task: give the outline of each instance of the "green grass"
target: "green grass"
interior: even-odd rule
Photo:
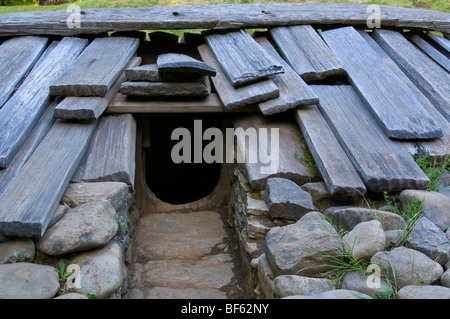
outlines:
[[[264,0],[214,0],[210,1],[206,0],[121,0],[84,0],[86,1],[75,1],[82,9],[91,8],[137,7],[161,6],[176,5],[212,4],[259,3],[273,3],[282,1]],[[439,11],[450,12],[450,6],[448,0],[374,0],[370,1],[364,0],[324,0],[302,1],[283,1],[286,2],[310,2],[323,3],[327,2],[336,3],[362,3],[383,5],[427,9]],[[0,0],[0,14],[20,12],[56,10],[65,10],[69,4],[49,6],[38,6],[36,0]],[[5,3],[14,5],[4,6]],[[24,3],[28,5],[19,5]]]

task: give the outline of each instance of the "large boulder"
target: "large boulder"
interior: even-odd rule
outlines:
[[[369,258],[378,252],[384,250],[385,243],[386,239],[381,223],[377,220],[371,220],[373,221],[363,222],[357,225],[348,233],[343,237],[344,248],[352,252],[353,257],[358,258]]]
[[[410,285],[402,288],[398,291],[398,299],[450,299],[450,288],[434,285],[427,285],[423,286],[415,285]]]
[[[314,207],[311,195],[307,192],[301,189],[297,184],[290,180],[283,178],[269,178],[267,181],[264,195],[269,211],[269,216],[277,218],[284,218],[293,220],[297,220],[307,213],[314,210]]]
[[[37,249],[47,255],[56,256],[79,251],[87,250],[104,246],[114,237],[118,229],[118,224],[115,218],[115,211],[109,202],[104,200],[96,200],[68,210],[58,222],[50,228],[47,229],[42,238],[36,242]]]
[[[49,299],[54,297],[60,288],[59,277],[57,272],[51,266],[22,262],[24,263],[4,264],[0,264],[0,299]]]
[[[413,202],[422,201],[421,207],[424,215],[444,232],[450,227],[450,198],[444,195],[437,192],[432,191],[420,190],[405,190],[400,193],[399,198],[404,208],[406,208],[412,204]]]
[[[293,275],[282,275],[277,277],[273,281],[274,291],[276,296],[281,298],[283,297],[295,295],[317,295],[327,291],[334,290],[335,288],[331,280],[323,278],[315,278]]]
[[[342,243],[335,229],[324,219],[316,217],[317,213],[312,212],[306,215],[294,224],[281,227],[273,227],[267,234],[264,246],[265,255],[269,264],[276,275],[293,274],[308,276],[327,271],[331,269],[330,258],[340,258],[342,255]],[[313,214],[315,218],[308,218],[309,214]]]
[[[380,221],[385,231],[390,230],[403,229],[407,226],[405,220],[400,216],[391,212],[358,207],[344,206],[329,207],[324,213],[327,216],[332,220],[333,224],[343,230],[350,231],[357,225],[362,222],[370,221],[374,219]]]
[[[403,247],[399,247],[389,251],[378,252],[371,258],[371,262],[380,266],[382,275],[386,275],[393,278],[395,276],[396,283],[400,288],[406,286],[419,284],[424,285],[428,285],[438,280],[443,273],[443,269],[441,265],[434,261],[424,254],[416,250]]]

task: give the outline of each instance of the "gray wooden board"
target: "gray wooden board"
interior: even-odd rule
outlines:
[[[260,129],[267,129],[267,136],[271,136],[273,130],[278,128],[279,136],[278,143],[273,144],[278,148],[278,159],[273,159],[277,155],[276,150],[271,148],[271,142],[263,137],[255,143],[251,143],[247,137],[245,145],[242,138],[237,138],[237,154],[239,154],[239,149],[243,152],[241,157],[246,159],[242,164],[245,168],[246,173],[250,184],[255,190],[260,190],[264,189],[268,178],[273,177],[281,177],[289,179],[300,185],[310,181],[316,180],[317,178],[308,166],[300,161],[304,156],[306,145],[300,143],[301,134],[297,125],[288,121],[270,118],[265,118],[259,114],[245,116],[239,116],[233,122],[234,129],[242,128],[246,132],[250,133],[253,127],[256,131],[258,137],[262,134]],[[262,145],[260,142],[264,143],[263,150],[270,150],[265,154],[273,156],[272,161],[278,161],[278,167],[273,173],[265,173],[263,170],[276,162],[264,163],[261,159],[261,153],[258,152],[258,148]],[[256,162],[252,162],[248,152],[260,153],[256,155]]]
[[[412,94],[410,90],[372,48],[353,27],[346,27],[322,32],[322,36],[333,52],[342,62],[348,74],[348,78],[361,97],[380,126],[388,137],[399,139],[426,139],[439,137],[443,135],[442,130],[437,123],[428,113],[420,101]]]
[[[50,96],[48,90],[49,84],[69,66],[87,45],[87,40],[76,38],[64,38],[50,53],[46,54],[42,62],[38,61],[38,65],[32,70],[20,87],[16,92],[0,110],[0,167],[6,167],[9,163],[31,130],[50,102]]]
[[[140,81],[130,82],[128,81],[121,84],[120,93],[131,96],[151,96],[155,97],[168,96],[168,97],[175,96],[187,96],[204,97],[210,95],[211,89],[210,80],[208,76],[205,76],[193,82],[154,82]]]
[[[57,120],[35,151],[0,197],[0,234],[27,237],[42,236],[52,216],[56,209],[65,190],[85,151],[96,126],[96,121],[84,122],[65,122],[61,120]]]
[[[132,68],[130,68],[125,70],[126,76],[128,81],[139,81],[162,82],[189,82],[197,80],[203,76],[202,74],[186,72],[159,72],[157,64],[147,64]]]
[[[211,76],[215,76],[216,72],[215,68],[212,67],[187,55],[183,54],[175,53],[168,53],[164,54],[160,54],[157,58],[157,64],[159,73],[172,72],[180,72],[197,73]]]
[[[108,181],[123,182],[131,186],[134,186],[135,170],[136,121],[131,114],[124,114],[120,115],[110,115],[102,117],[96,130],[89,146],[77,170],[72,178],[72,182],[104,182]]]
[[[139,44],[139,39],[122,37],[105,37],[95,39],[77,59],[60,77],[54,80],[50,87],[50,91],[51,95],[67,96],[95,96],[104,97],[119,76],[123,71],[130,60],[135,53]]]
[[[400,191],[407,188],[418,189],[423,189],[428,186],[429,180],[412,158],[397,142],[387,138],[362,102],[353,88],[349,85],[338,85],[334,86],[324,85],[312,85],[320,100],[319,108],[333,131],[337,139],[358,172],[367,189],[375,192],[390,191]]]
[[[90,119],[96,119],[100,117],[116,94],[118,93],[121,85],[126,79],[126,75],[122,72],[108,92],[104,97],[66,97],[55,109],[54,115],[56,118],[85,120]],[[133,67],[139,65],[142,60],[140,57],[133,57],[128,64],[127,67]]]
[[[209,29],[252,28],[266,28],[279,26],[307,24],[312,25],[358,25],[367,27],[367,21],[370,17],[371,11],[367,4],[341,3],[254,3],[247,4],[199,5],[171,6],[156,6],[145,8],[117,8],[83,9],[82,22],[79,28],[68,28],[66,22],[69,15],[66,10],[35,12],[24,12],[8,14],[3,14],[0,23],[0,36],[9,35],[51,34],[60,36],[82,34],[98,34],[102,32],[144,30]],[[379,5],[379,17],[383,27],[390,27],[422,29],[450,33],[449,13],[422,9],[405,8]]]
[[[234,110],[249,105],[273,99],[279,96],[279,90],[275,84],[270,80],[263,80],[257,83],[250,84],[237,88],[232,85],[220,67],[209,47],[205,44],[198,46],[198,49],[203,61],[209,65],[213,66],[217,71],[216,76],[211,79],[218,94],[226,110]]]
[[[296,107],[313,104],[317,104],[319,100],[315,93],[312,90],[294,70],[284,61],[266,38],[257,38],[255,39],[269,55],[282,65],[285,72],[282,74],[277,74],[270,77],[280,91],[280,95],[278,98],[259,103],[258,105],[261,111],[265,116],[283,112]]]
[[[424,52],[429,56],[437,63],[442,67],[449,72],[450,72],[450,59],[434,47],[424,39],[420,36],[417,34],[408,35],[408,39],[411,41]]]
[[[54,123],[55,119],[53,116],[54,109],[61,99],[60,97],[55,97],[54,99],[47,108],[31,131],[24,142],[19,149],[8,167],[0,170],[0,194],[3,192],[33,153],[43,139]]]
[[[416,98],[421,101],[421,102],[427,111],[438,123],[441,127],[443,132],[443,136],[439,138],[429,140],[411,141],[398,141],[409,153],[414,154],[420,149],[424,149],[429,152],[431,157],[437,156],[438,157],[445,157],[449,151],[450,141],[450,124],[436,109],[433,105],[402,71],[396,64],[367,32],[358,29],[359,34],[364,38],[379,55],[380,57],[396,74],[409,88]]]
[[[438,65],[424,53],[419,50],[398,32],[385,30],[373,31],[373,37],[378,43],[400,68],[433,104],[446,119],[450,122],[450,92],[449,88],[450,78],[450,74]]]
[[[296,116],[298,124],[311,153],[329,191],[331,195],[340,198],[352,198],[361,196],[366,193],[366,188],[356,170],[339,143],[330,127],[318,109],[317,105],[308,105],[296,110]]]
[[[314,81],[321,80],[329,76],[338,75],[345,75],[345,71],[342,64],[331,51],[313,27],[309,25],[298,25],[300,26],[282,27],[277,27],[270,30],[273,39],[280,51],[282,56],[301,77],[306,81]]]
[[[26,36],[26,37],[13,38],[2,43],[0,47],[0,109],[12,94],[17,84],[33,66],[39,58],[43,51],[45,50],[48,39],[41,37]]]
[[[208,34],[205,36],[206,42],[216,58],[218,63],[232,85],[236,87],[266,78],[271,75],[284,72],[282,66],[264,51],[261,47],[246,31],[241,29],[241,30],[224,33]]]
[[[450,40],[444,37],[442,37],[430,32],[428,32],[427,35],[436,43],[443,49],[448,53],[450,54]]]

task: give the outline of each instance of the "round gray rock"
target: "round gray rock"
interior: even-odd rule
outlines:
[[[375,220],[371,220],[373,221],[363,222],[357,225],[348,233],[343,237],[344,248],[351,251],[353,256],[356,258],[369,258],[378,252],[384,250],[385,243],[386,239],[384,233],[382,225],[379,221]]]
[[[367,295],[373,295],[384,294],[390,289],[389,286],[385,280],[379,279],[379,282],[373,282],[369,275],[365,275],[359,272],[355,271],[353,272],[349,272],[343,277],[342,282],[342,288],[348,290],[359,291],[357,292],[363,293]]]
[[[106,245],[115,235],[118,229],[118,224],[114,217],[115,211],[109,202],[104,200],[96,200],[68,210],[60,220],[53,226],[46,231],[43,236],[36,244],[37,249],[45,254],[52,256],[57,256],[69,253],[97,248]]]
[[[445,287],[450,288],[450,269],[447,269],[442,275],[440,279],[441,285]]]
[[[398,299],[450,299],[450,288],[434,285],[427,285],[423,286],[415,285],[411,285],[401,288],[398,292]]]
[[[16,263],[14,264],[4,264],[0,265],[0,299],[50,299],[54,297],[60,288],[59,278],[57,272],[51,266],[28,263]]]
[[[17,239],[9,240],[0,244],[0,264],[19,262],[33,262],[35,255],[35,244],[31,239],[27,238],[19,238]]]
[[[57,297],[53,298],[54,299],[90,299],[85,295],[84,295],[77,293],[66,293],[68,294],[61,295]]]
[[[371,297],[365,294],[356,291],[343,289],[337,289],[339,290],[328,291],[318,296],[318,299],[372,299]]]
[[[323,278],[315,278],[293,275],[283,275],[276,277],[273,281],[275,295],[281,298],[284,297],[294,295],[316,295],[330,290],[334,290],[335,288],[331,280]]]

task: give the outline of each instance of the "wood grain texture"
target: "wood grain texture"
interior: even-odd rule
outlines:
[[[61,120],[57,120],[33,154],[0,197],[0,234],[11,235],[25,237],[42,236],[45,231],[50,220],[57,207],[62,196],[86,149],[96,126],[96,121],[84,122],[65,122]]]
[[[296,110],[296,116],[298,124],[305,140],[324,181],[331,195],[341,198],[354,198],[362,196],[366,193],[366,188],[356,170],[339,143],[331,129],[321,113],[317,105],[309,105]]]
[[[122,73],[115,82],[104,97],[66,97],[55,109],[53,117],[65,119],[74,119],[81,120],[96,119],[101,116],[111,101],[119,91],[122,84],[126,79],[125,73]],[[142,60],[140,57],[133,57],[128,64],[127,67],[133,67],[139,65]]]
[[[24,37],[13,38],[2,43],[0,47],[0,108],[4,105],[13,92],[16,86],[25,75],[31,69],[45,49],[48,39],[43,37],[37,37],[28,36]]]
[[[123,182],[131,186],[134,186],[135,168],[136,123],[136,122],[131,114],[125,114],[121,115],[115,115],[103,116],[101,119],[90,144],[77,170],[72,178],[72,182],[104,182],[108,181],[119,182]]]
[[[278,166],[275,172],[269,173],[264,172],[264,169],[269,167],[271,163],[264,163],[261,154],[267,155],[272,155],[274,160],[276,155],[276,149],[272,149],[271,144],[268,139],[263,137],[255,143],[255,141],[251,142],[247,137],[245,144],[243,138],[237,138],[237,144],[238,154],[240,149],[245,160],[242,164],[247,175],[249,182],[253,189],[258,190],[264,189],[268,178],[273,177],[281,177],[289,179],[300,185],[310,181],[318,180],[316,175],[315,177],[309,166],[298,159],[304,157],[306,146],[300,142],[301,134],[296,124],[285,120],[269,118],[265,118],[259,114],[246,116],[239,116],[233,122],[235,130],[239,128],[244,129],[244,134],[254,129],[259,138],[263,128],[267,130],[267,135],[270,136],[273,129],[278,130],[278,134],[279,140],[274,144],[278,149]],[[257,156],[255,163],[249,156],[249,152]],[[260,154],[258,150],[261,145],[263,150]],[[264,152],[265,149],[269,151]]]
[[[442,37],[430,32],[428,32],[427,35],[437,44],[448,53],[450,54],[450,41],[448,38]]]
[[[314,81],[321,80],[329,76],[338,75],[345,75],[345,71],[341,62],[335,56],[321,38],[314,28],[309,25],[302,26],[280,27],[272,28],[270,32],[283,57],[296,72],[306,81]]]
[[[162,82],[189,82],[197,80],[204,75],[198,73],[184,72],[181,71],[177,72],[159,72],[157,64],[147,64],[136,67],[127,69],[126,68],[125,73],[128,81],[139,81]]]
[[[48,89],[49,84],[57,77],[71,64],[87,45],[87,40],[76,38],[64,38],[50,53],[46,54],[43,61],[39,61],[16,92],[0,110],[0,167],[6,167],[12,158],[48,105],[50,101],[50,97]]]
[[[285,72],[282,74],[277,74],[270,77],[270,78],[278,88],[280,92],[280,96],[278,98],[259,103],[258,105],[261,111],[265,116],[283,112],[301,106],[315,104],[319,102],[318,98],[312,90],[294,70],[282,59],[274,48],[266,38],[256,38],[257,43],[259,43],[266,52],[282,66]]]
[[[324,85],[312,85],[320,100],[319,108],[324,116],[342,147],[358,172],[367,189],[374,192],[393,191],[400,191],[407,188],[418,189],[424,189],[429,185],[429,180],[407,152],[396,142],[386,137],[353,88],[348,85],[338,85],[334,86]]]
[[[367,20],[370,14],[367,4],[333,3],[256,3],[252,4],[196,5],[176,6],[157,6],[146,8],[118,8],[82,9],[82,22],[80,28],[67,28],[66,22],[69,15],[66,10],[60,10],[48,12],[25,12],[10,14],[3,14],[0,23],[0,36],[9,35],[51,34],[60,36],[82,34],[96,34],[113,31],[154,30],[197,29],[265,28],[280,26],[308,24],[313,25],[359,25],[367,28]],[[386,6],[380,6],[380,18],[383,27],[395,27],[413,29],[435,30],[446,33],[450,33],[449,13],[420,9],[405,8]]]
[[[408,33],[408,39],[412,42],[424,52],[437,63],[443,68],[449,72],[450,72],[450,59],[446,55],[442,53],[432,45],[429,43],[423,38],[417,34],[413,34],[409,35]]]
[[[225,108],[229,111],[256,103],[266,101],[278,97],[280,93],[276,85],[271,80],[264,80],[260,82],[250,84],[237,88],[232,85],[220,67],[208,45],[204,44],[198,47],[198,49],[203,61],[217,70],[216,76],[211,79],[218,94]]]
[[[54,110],[57,104],[61,101],[61,97],[55,97],[54,99],[47,108],[38,121],[30,132],[23,144],[22,144],[12,160],[10,165],[6,168],[0,170],[0,195],[4,191],[33,153],[55,122],[53,115]]]
[[[173,53],[166,53],[158,56],[157,61],[158,70],[160,73],[173,72],[180,72],[195,73],[212,76],[216,76],[216,70],[212,67],[187,55],[183,54]]]
[[[164,96],[169,97],[177,96],[198,97],[204,97],[210,95],[211,89],[210,80],[208,76],[204,76],[197,80],[192,82],[156,82],[138,81],[132,82],[128,81],[123,83],[120,88],[120,93],[125,95],[134,96],[139,96],[160,97]]]
[[[322,32],[322,36],[333,52],[343,63],[350,81],[388,137],[398,139],[425,139],[441,137],[443,135],[442,130],[437,123],[428,113],[420,101],[412,94],[410,90],[372,48],[353,27],[346,27]]]
[[[218,63],[232,85],[236,87],[269,77],[271,75],[284,72],[282,66],[264,51],[261,47],[246,31],[241,29],[241,30],[224,33],[208,34],[205,37],[206,42],[214,55]]]
[[[450,122],[450,90],[448,89],[450,81],[450,74],[444,70],[425,54],[419,50],[398,32],[385,30],[373,31],[373,37],[378,43],[400,68],[433,104],[446,119]]]
[[[402,71],[398,66],[366,31],[358,30],[359,34],[367,41],[380,57],[396,74],[409,88],[416,98],[422,103],[426,110],[438,123],[442,129],[443,133],[443,136],[435,139],[418,141],[399,141],[406,151],[412,154],[417,153],[420,149],[429,151],[431,157],[439,157],[444,158],[450,151],[449,147],[450,145],[450,123],[446,120],[426,97]]]
[[[61,74],[59,78],[55,79],[50,86],[50,91],[51,95],[64,96],[93,96],[104,97],[117,79],[124,70],[126,66],[136,51],[139,44],[139,39],[122,37],[105,37],[95,39],[77,59],[74,63]]]

